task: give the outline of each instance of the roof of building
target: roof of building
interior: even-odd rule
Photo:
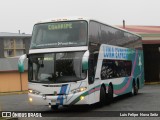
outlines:
[[[156,34],[160,35],[160,26],[144,26],[130,25],[126,25],[125,28],[122,27],[124,26],[118,26],[118,27],[125,29],[129,31],[131,31],[135,33],[142,34]]]
[[[31,34],[19,33],[14,33],[4,32],[0,32],[0,37],[31,37]]]
[[[160,44],[160,26],[145,26],[131,25],[126,25],[125,28],[122,27],[124,26],[117,26],[119,27],[129,31],[136,33],[142,36],[142,42],[148,44]]]
[[[0,58],[0,72],[11,71],[17,71],[18,69],[18,59],[20,58],[15,57],[17,58]],[[27,60],[25,60],[24,65],[25,70],[29,69],[28,68],[27,65],[28,67],[27,62]]]

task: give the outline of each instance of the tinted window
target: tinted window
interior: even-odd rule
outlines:
[[[120,46],[126,46],[126,45],[131,43],[129,42],[134,42],[138,40],[139,38],[139,37],[130,33],[126,32],[123,31],[109,26],[102,24],[101,23],[101,28],[100,43],[103,44],[115,45]]]
[[[123,77],[127,77],[131,75],[132,63],[131,61],[121,60],[110,60],[104,59],[102,64],[101,73],[101,78],[102,80],[107,79],[116,78]]]
[[[134,48],[135,48],[135,45],[132,44],[136,42],[137,42],[142,39],[138,36],[122,30],[112,27],[108,25],[103,24],[95,21],[90,21],[89,28],[89,39],[90,43],[96,43],[112,45],[125,47]],[[137,45],[136,46],[141,46],[141,42],[136,44],[139,44]]]
[[[91,21],[89,25],[89,42],[92,43],[99,43],[100,33],[100,24],[96,22]]]
[[[117,29],[113,28],[112,27],[101,24],[101,39],[100,40],[102,44],[118,45],[120,45],[123,40],[124,40],[125,36],[124,37],[124,32],[121,31]]]
[[[100,46],[99,42],[100,34],[100,24],[96,22],[90,21],[89,26],[89,49],[90,53],[89,62],[89,71],[88,69],[89,84],[90,84],[94,83],[95,75],[97,64],[99,52]]]

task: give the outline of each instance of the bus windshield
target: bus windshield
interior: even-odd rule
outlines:
[[[60,53],[54,53],[40,54],[30,55],[29,58],[28,70],[29,76],[28,74],[29,80],[30,82],[49,83],[58,83],[71,82],[75,82],[79,80],[82,80],[86,78],[86,73],[84,72],[82,72],[82,59],[84,52],[64,52]]]
[[[88,36],[87,29],[87,22],[85,21],[71,21],[69,22],[54,22],[44,23],[36,24],[34,27],[32,37],[31,44],[30,48],[33,49],[47,48],[64,47],[84,46],[88,45],[87,44],[87,34]]]

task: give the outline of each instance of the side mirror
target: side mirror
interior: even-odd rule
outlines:
[[[26,58],[26,54],[25,54],[21,56],[20,57],[18,61],[18,69],[20,73],[24,72],[24,61]]]
[[[83,56],[82,61],[82,71],[84,71],[88,70],[88,63],[89,55],[89,51],[86,51]]]

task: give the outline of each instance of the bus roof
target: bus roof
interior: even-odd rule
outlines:
[[[65,21],[69,21],[76,20],[74,21],[79,20],[84,20],[89,21],[89,19],[85,17],[65,17],[61,18],[57,18],[49,19],[37,22],[40,23],[53,22],[58,22]]]
[[[61,18],[63,17],[59,18],[48,19],[46,20],[37,22],[36,24],[41,23],[54,22],[59,22],[63,21],[61,22],[66,21],[74,21],[78,20],[76,21],[81,20],[85,20],[89,22],[89,21],[93,21],[106,25],[116,29],[118,29],[125,32],[135,35],[139,37],[141,37],[141,36],[137,34],[126,30],[118,27],[107,24],[103,22],[101,22],[98,20],[93,19],[85,17],[78,16],[80,17],[65,17]]]

